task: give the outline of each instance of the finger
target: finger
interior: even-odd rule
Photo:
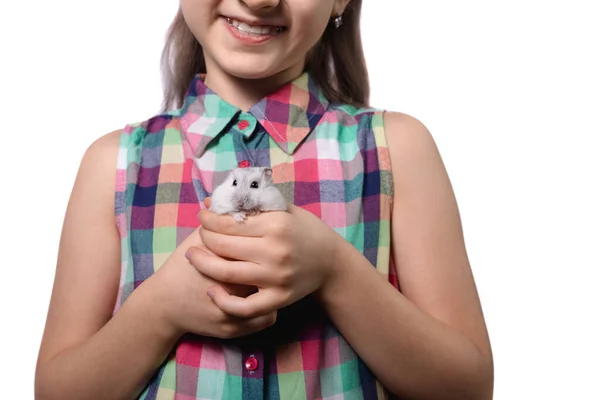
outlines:
[[[245,261],[251,260],[258,263],[264,260],[265,251],[264,246],[264,242],[261,238],[238,236],[231,236],[207,230],[203,230],[200,234],[204,245],[212,252],[223,258]]]
[[[203,202],[204,202],[205,207],[210,208],[211,200],[211,198],[210,197],[206,197]]]
[[[221,282],[220,285],[230,294],[240,297],[247,297],[252,294],[258,292],[258,287],[249,285],[244,285],[229,283]]]
[[[273,312],[268,314],[249,319],[229,316],[230,322],[223,324],[222,328],[223,330],[222,338],[234,338],[243,336],[263,330],[275,324],[277,316],[277,312]]]
[[[245,318],[252,318],[268,314],[277,310],[287,305],[282,303],[280,296],[277,296],[276,291],[267,289],[261,289],[256,293],[244,298],[232,295],[227,292],[221,287],[217,285],[213,285],[208,288],[208,294],[216,305],[224,312],[230,315]]]
[[[203,227],[208,230],[228,235],[255,237],[260,237],[265,235],[269,219],[272,213],[262,213],[253,216],[249,216],[241,223],[236,222],[232,216],[227,214],[219,215],[207,209],[200,210],[199,217],[200,221]]]
[[[210,255],[201,248],[197,247],[190,247],[187,254],[188,259],[195,268],[201,273],[216,281],[237,284],[255,286],[268,286],[273,284],[271,275],[266,267],[262,265],[244,261],[229,261],[217,256]]]

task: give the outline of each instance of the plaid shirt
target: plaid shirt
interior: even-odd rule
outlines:
[[[190,85],[182,108],[126,127],[121,137],[117,171],[115,211],[121,238],[122,270],[115,314],[136,287],[158,269],[181,241],[199,225],[197,216],[203,200],[231,169],[242,163],[252,166],[270,166],[273,170],[273,180],[288,201],[313,213],[352,244],[397,288],[397,281],[390,255],[390,216],[392,189],[390,162],[383,129],[382,111],[329,103],[309,75],[305,73],[261,100],[245,113],[222,100],[204,84],[201,76],[196,76]],[[140,399],[379,399],[388,397],[386,391],[313,299],[309,297],[279,311],[277,324],[267,330],[239,339],[221,340],[189,334],[183,337],[141,394]]]

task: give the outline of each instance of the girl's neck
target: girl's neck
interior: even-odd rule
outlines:
[[[296,66],[266,78],[260,79],[243,79],[227,74],[226,72],[215,66],[208,60],[206,60],[207,73],[204,80],[204,84],[217,94],[221,98],[225,101],[239,108],[243,111],[246,111],[260,100],[280,87],[298,77],[304,70],[300,67]]]

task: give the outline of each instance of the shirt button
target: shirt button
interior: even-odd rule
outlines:
[[[244,161],[240,161],[238,165],[238,168],[247,168],[251,165],[250,164],[248,160],[242,160]]]
[[[257,359],[253,356],[249,356],[251,357],[248,357],[245,363],[245,366],[247,370],[251,371],[255,371],[258,367],[259,364]]]
[[[237,125],[239,129],[243,131],[244,130],[250,125],[248,121],[244,120],[240,120]]]

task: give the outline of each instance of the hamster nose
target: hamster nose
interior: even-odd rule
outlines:
[[[248,205],[250,201],[250,200],[249,196],[245,195],[245,196],[239,198],[237,202],[238,207],[242,208],[246,208]]]

